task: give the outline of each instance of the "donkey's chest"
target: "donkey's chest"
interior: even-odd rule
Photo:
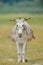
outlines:
[[[18,38],[17,41],[19,44],[23,44],[24,43],[24,39],[22,38]]]

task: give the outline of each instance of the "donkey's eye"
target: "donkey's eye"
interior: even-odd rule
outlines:
[[[26,25],[21,25],[24,27]]]
[[[18,28],[18,25],[17,26]]]

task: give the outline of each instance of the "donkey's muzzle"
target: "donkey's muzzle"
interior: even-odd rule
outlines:
[[[19,34],[19,38],[22,38],[22,34]]]

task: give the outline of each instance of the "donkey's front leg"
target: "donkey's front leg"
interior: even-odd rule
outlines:
[[[21,58],[20,49],[18,42],[16,42],[17,49],[18,57],[18,63],[21,62]]]
[[[24,64],[25,60],[25,53],[26,43],[24,43],[23,46],[22,57],[22,61]]]

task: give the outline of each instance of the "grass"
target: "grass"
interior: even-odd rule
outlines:
[[[31,20],[28,20],[28,23],[31,25],[34,32],[34,34],[36,38],[37,39],[34,39],[30,42],[28,42],[28,46],[27,50],[28,48],[27,55],[29,63],[24,63],[24,65],[34,65],[32,64],[36,65],[34,64],[40,64],[41,63],[43,65],[43,15],[39,14],[41,15],[37,15],[23,14],[25,15],[21,14],[4,14],[6,15],[2,14],[4,15],[0,15],[0,65],[16,65],[14,64],[19,65],[19,64],[21,65],[23,65],[23,63],[20,63],[18,64],[17,61],[17,51],[15,42],[12,41],[9,37],[9,33],[11,29],[15,24],[15,21],[14,23],[9,21],[11,18],[16,18],[14,19],[21,17],[28,17],[26,18],[31,17]],[[15,60],[10,60],[10,59],[14,59]]]

